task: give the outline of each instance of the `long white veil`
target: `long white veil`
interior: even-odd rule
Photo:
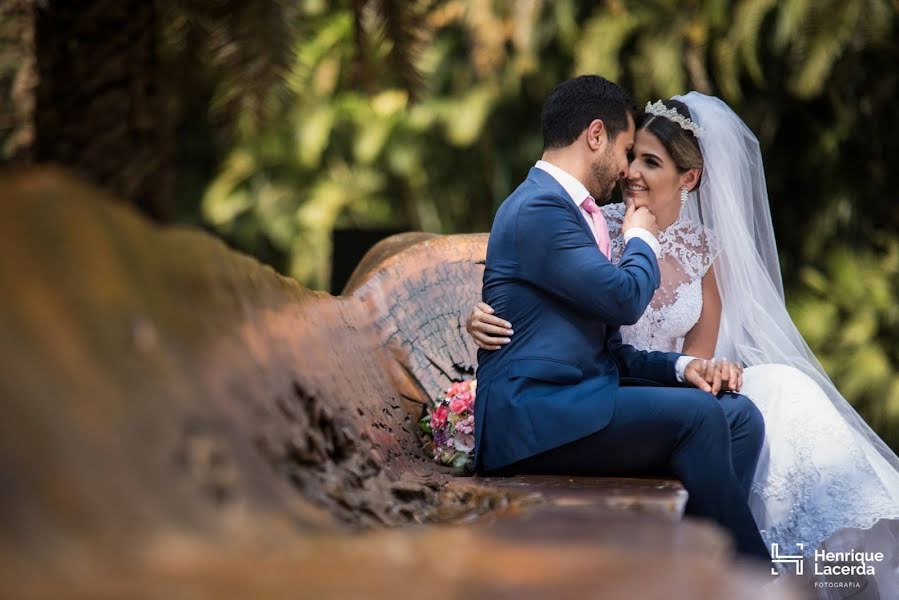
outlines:
[[[716,355],[738,360],[749,366],[768,364],[789,365],[805,373],[817,383],[849,426],[868,442],[864,451],[873,469],[883,480],[894,481],[899,470],[899,458],[870,428],[836,388],[804,340],[787,312],[770,211],[761,152],[757,138],[739,117],[720,99],[695,92],[673,98],[687,104],[693,120],[702,130],[699,140],[705,164],[700,185],[689,196],[685,209],[686,216],[712,229],[720,243],[720,252],[714,267],[723,307]]]

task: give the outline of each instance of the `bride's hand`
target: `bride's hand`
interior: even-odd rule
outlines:
[[[738,392],[742,386],[742,367],[733,362],[726,359],[713,358],[711,362],[715,364],[708,369],[714,371],[711,376],[713,390],[717,382],[719,391],[727,391]],[[708,376],[705,380],[709,381]]]
[[[478,302],[472,310],[466,322],[466,329],[473,338],[478,347],[485,350],[497,350],[511,341],[509,337],[514,333],[510,323],[498,317],[494,316],[492,307],[482,302]]]
[[[742,389],[743,381],[743,366],[725,359],[724,361],[727,366],[727,373],[722,374],[722,389],[734,392],[738,392]]]
[[[714,358],[710,360],[696,359],[690,362],[684,372],[684,380],[698,388],[715,395],[723,390],[737,392],[741,389],[743,381],[742,366],[725,359]]]

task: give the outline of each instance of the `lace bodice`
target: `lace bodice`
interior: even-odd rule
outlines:
[[[698,321],[702,310],[702,293],[701,280],[717,256],[718,246],[714,233],[698,223],[682,218],[658,234],[661,250],[659,261],[661,284],[640,320],[634,325],[621,327],[622,339],[639,350],[680,351],[686,335]],[[624,249],[621,227],[625,208],[621,203],[603,206],[602,210],[608,224],[610,233],[612,261],[617,264]]]

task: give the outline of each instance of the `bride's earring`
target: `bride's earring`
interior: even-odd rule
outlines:
[[[680,191],[681,208],[684,208],[687,202],[688,198],[688,194],[689,190],[686,186],[683,186]]]

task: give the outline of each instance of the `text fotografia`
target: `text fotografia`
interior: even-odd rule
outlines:
[[[884,561],[884,554],[880,552],[861,552],[857,551],[839,552],[830,552],[817,549],[814,554],[815,562],[814,567],[816,575],[846,576],[855,575],[875,575],[876,571],[873,563],[878,563]]]

